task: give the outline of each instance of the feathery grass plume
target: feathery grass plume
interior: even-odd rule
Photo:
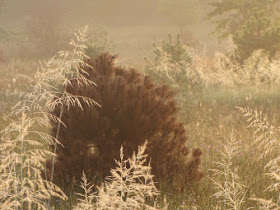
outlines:
[[[279,137],[279,132],[280,128],[275,126],[271,125],[268,120],[267,114],[263,115],[263,113],[256,110],[255,111],[250,108],[237,107],[244,115],[244,116],[248,118],[247,121],[249,123],[248,127],[252,127],[255,131],[254,132],[257,136],[253,144],[258,144],[258,149],[263,150],[259,158],[262,159],[270,154],[276,154],[276,157],[270,160],[265,166],[270,172],[264,174],[274,180],[274,183],[267,187],[265,191],[274,191],[278,192],[278,196],[277,200],[280,201],[280,165],[279,167],[280,156],[278,151],[280,146]],[[252,198],[252,199],[264,205],[269,205],[268,209],[276,209],[272,206],[280,206],[276,204],[271,200],[267,200],[258,198]]]
[[[70,106],[76,105],[83,110],[81,102],[82,100],[87,106],[97,105],[97,103],[92,99],[85,97],[71,94],[66,91],[66,87],[74,81],[76,82],[78,86],[87,85],[96,85],[93,81],[86,78],[87,71],[86,73],[83,69],[84,67],[91,68],[88,64],[83,61],[87,58],[84,52],[86,39],[86,35],[88,27],[86,25],[76,33],[74,33],[76,39],[72,39],[69,44],[73,49],[71,50],[58,52],[57,56],[53,57],[42,65],[33,78],[31,77],[27,77],[33,88],[32,88],[31,92],[23,92],[18,95],[23,99],[15,105],[14,110],[11,114],[18,114],[22,112],[27,112],[41,115],[42,116],[37,118],[40,125],[50,126],[48,119],[53,120],[57,125],[57,134],[53,137],[57,139],[62,123],[61,119],[65,108],[69,109]],[[60,111],[59,117],[49,113],[56,107],[59,107]],[[50,179],[51,183],[53,181],[53,177],[55,161],[53,157]],[[56,153],[57,143],[54,141],[53,151]]]
[[[49,125],[47,118],[61,123],[61,120],[55,116],[50,114],[49,112],[59,105],[63,111],[64,107],[69,109],[70,106],[77,104],[82,110],[81,100],[88,105],[97,105],[97,103],[92,99],[71,94],[65,91],[67,85],[71,84],[71,81],[76,81],[79,86],[86,85],[95,85],[95,83],[84,76],[86,73],[83,69],[84,67],[91,68],[88,64],[83,61],[87,57],[83,51],[86,46],[84,45],[86,38],[87,26],[85,26],[75,34],[75,39],[71,40],[69,44],[74,48],[70,51],[61,51],[55,56],[44,62],[33,76],[22,76],[27,79],[30,86],[32,87],[30,91],[26,92],[19,92],[18,96],[21,100],[13,107],[13,111],[9,116],[19,115],[23,112],[33,114],[40,114],[45,118],[38,118],[38,124]]]
[[[44,204],[40,201],[42,192],[46,194],[44,200],[49,200],[48,208],[50,205],[50,199],[52,195],[65,199],[66,197],[52,182],[55,162],[56,148],[58,144],[61,145],[57,140],[57,136],[52,136],[48,134],[46,130],[52,125],[51,122],[57,123],[58,128],[57,133],[61,125],[65,126],[61,120],[64,109],[69,109],[70,106],[75,105],[81,109],[83,109],[81,102],[89,106],[97,105],[97,103],[92,99],[77,95],[71,94],[65,91],[66,87],[71,82],[75,81],[78,86],[87,85],[95,85],[95,83],[85,77],[86,73],[82,68],[92,68],[87,64],[82,61],[88,57],[84,54],[87,26],[75,33],[75,39],[71,40],[70,45],[73,49],[69,51],[59,51],[58,55],[45,62],[41,66],[33,77],[26,77],[32,89],[28,92],[22,92],[18,93],[20,101],[13,107],[13,111],[8,116],[13,117],[26,116],[22,124],[11,123],[3,132],[3,152],[9,156],[8,154],[19,151],[23,152],[21,159],[17,156],[16,163],[21,166],[14,167],[9,170],[20,170],[20,176],[29,186],[33,191],[41,189],[39,187],[46,186],[38,193],[39,199],[34,193],[34,199],[30,198],[30,193],[26,198],[26,192],[20,192],[21,199],[13,201],[12,199],[4,199],[5,203],[11,202],[17,206],[28,205],[39,205],[43,208]],[[49,183],[47,180],[42,181],[41,176],[43,171],[45,171],[44,163],[46,159],[52,157],[52,170]],[[9,165],[10,158],[1,160],[1,168],[5,171]],[[16,181],[18,174],[13,172],[7,177],[1,174],[1,180],[9,178]],[[54,153],[43,150],[42,146],[47,144],[53,145],[54,149]],[[59,118],[49,112],[59,106],[60,112]],[[18,139],[14,132],[19,132],[18,136],[22,136],[21,144],[17,146]],[[51,194],[47,194],[44,191],[46,187],[50,190]],[[34,175],[39,181],[31,179]],[[4,140],[8,136],[10,136],[9,141]],[[37,145],[36,151],[31,149]],[[8,188],[4,184],[2,189]],[[19,193],[14,190],[17,197]],[[28,137],[27,141],[23,137]],[[40,173],[40,179],[37,177]],[[34,204],[34,200],[38,202]],[[28,131],[29,128],[33,130]],[[24,164],[22,167],[20,163]],[[13,185],[16,187],[17,183]]]
[[[116,168],[111,170],[111,176],[107,177],[104,185],[98,186],[98,193],[94,194],[92,191],[93,186],[88,183],[84,173],[81,186],[84,190],[84,195],[78,193],[82,198],[78,204],[74,209],[76,210],[89,209],[137,209],[159,209],[160,207],[157,203],[155,198],[159,195],[159,192],[155,186],[151,172],[151,168],[150,164],[146,165],[145,164],[148,155],[144,154],[147,145],[147,141],[143,146],[139,146],[137,154],[133,153],[132,157],[124,161],[123,146],[120,150],[120,161],[115,160],[117,164]],[[152,205],[147,204],[147,201],[154,204]]]
[[[252,108],[247,107],[245,108],[241,107],[237,107],[238,110],[247,118],[248,126],[249,128],[253,128],[254,130],[254,135],[256,135],[256,139],[254,140],[253,144],[257,145],[257,148],[260,150],[261,154],[259,158],[259,159],[263,159],[265,157],[278,149],[280,145],[279,144],[279,134],[280,128],[275,126],[271,124],[268,120],[267,114],[263,114],[262,111],[253,110]],[[273,161],[269,161],[269,163],[265,166],[267,167],[271,166],[271,164],[278,160],[271,160]]]
[[[243,209],[242,206],[245,201],[245,197],[247,190],[245,185],[239,183],[239,177],[236,173],[238,169],[234,167],[233,162],[235,157],[238,153],[240,149],[238,145],[238,142],[233,132],[233,130],[229,139],[226,139],[226,143],[223,147],[223,151],[220,151],[221,156],[221,160],[217,163],[216,161],[217,169],[208,169],[213,172],[215,176],[219,177],[220,182],[216,179],[210,178],[214,184],[217,191],[213,196],[219,199],[218,203],[218,207],[222,207],[223,210],[225,208],[230,209],[239,210]]]
[[[84,67],[91,68],[91,66],[84,62],[84,59],[89,58],[85,55],[84,51],[86,48],[85,41],[86,43],[86,34],[89,26],[85,26],[80,30],[76,33],[74,33],[76,39],[72,39],[69,44],[73,47],[73,51],[62,51],[58,52],[58,58],[51,60],[51,64],[53,64],[57,67],[54,69],[48,68],[49,72],[47,73],[52,73],[53,70],[57,71],[59,69],[57,76],[52,78],[53,80],[49,83],[53,82],[56,84],[60,84],[63,91],[62,93],[55,92],[55,97],[53,97],[53,102],[48,104],[50,109],[47,111],[53,110],[58,106],[60,110],[57,126],[57,132],[55,136],[57,140],[60,131],[62,115],[65,108],[69,109],[69,107],[77,105],[82,111],[83,109],[82,102],[89,106],[98,105],[94,99],[89,98],[82,96],[70,94],[70,93],[66,91],[67,86],[72,84],[73,80],[78,86],[83,86],[96,85],[92,80],[86,78],[87,72],[83,70]],[[54,168],[55,162],[55,157],[52,161],[52,166],[50,178],[51,182],[53,181]],[[56,153],[57,147],[56,142],[53,147],[54,153]],[[53,122],[56,123],[56,121]]]
[[[13,114],[17,114],[21,112],[39,113],[44,117],[39,119],[38,120],[40,124],[44,124],[49,126],[48,118],[54,121],[58,125],[57,134],[54,138],[57,139],[61,124],[63,124],[61,120],[64,109],[76,105],[83,110],[81,103],[82,100],[88,106],[98,105],[93,99],[85,97],[71,94],[66,91],[66,87],[74,81],[77,82],[77,86],[88,85],[95,85],[95,83],[85,77],[86,73],[83,69],[84,67],[91,68],[88,64],[83,61],[87,58],[84,52],[86,39],[86,35],[88,27],[86,26],[74,34],[76,39],[72,39],[69,44],[74,49],[67,51],[62,51],[58,52],[57,56],[53,57],[42,65],[35,75],[34,78],[30,77],[28,79],[31,84],[34,84],[31,92],[20,93],[20,95],[23,99],[15,106]],[[58,117],[49,113],[55,108],[59,106],[60,108],[60,113]],[[53,158],[51,175],[50,180],[52,183],[53,178],[55,159]],[[56,153],[57,144],[55,141],[54,146],[54,153]]]
[[[57,186],[50,182],[42,179],[41,171],[45,169],[44,162],[45,159],[50,156],[54,156],[54,154],[44,149],[44,143],[37,139],[46,138],[52,138],[44,133],[34,130],[36,125],[36,119],[31,118],[23,113],[21,118],[17,121],[13,122],[2,131],[1,141],[0,178],[0,209],[47,209],[46,201],[51,199],[52,195],[64,200],[68,198],[65,195]]]
[[[77,197],[78,196],[82,198],[78,198],[78,202],[76,206],[72,209],[75,210],[93,210],[95,209],[94,204],[94,200],[95,196],[93,190],[94,185],[89,182],[88,181],[86,176],[84,172],[83,171],[83,175],[81,179],[83,181],[80,183],[80,187],[83,189],[84,193],[76,193]]]

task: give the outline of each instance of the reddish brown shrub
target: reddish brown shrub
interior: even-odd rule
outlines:
[[[87,68],[88,78],[92,79],[98,86],[88,86],[78,87],[77,83],[73,81],[71,86],[67,86],[67,91],[75,95],[79,95],[89,97],[97,101],[102,107],[90,107],[84,104],[83,111],[77,106],[64,110],[62,119],[67,127],[61,127],[58,138],[64,147],[59,146],[57,149],[57,159],[55,167],[55,180],[58,182],[67,177],[81,177],[83,169],[89,177],[99,175],[103,177],[109,175],[110,169],[116,166],[114,159],[118,159],[121,145],[123,145],[125,155],[131,156],[133,151],[137,151],[137,147],[148,140],[148,146],[147,153],[151,159],[152,171],[156,178],[162,177],[172,182],[179,177],[183,177],[184,181],[188,181],[201,178],[201,173],[198,168],[200,164],[201,151],[198,148],[191,153],[186,145],[186,136],[184,126],[175,119],[174,115],[177,110],[174,98],[174,93],[168,86],[164,85],[160,86],[153,84],[149,77],[143,75],[132,69],[125,69],[114,65],[115,57],[108,54],[104,54],[95,59],[90,59],[86,62],[91,65],[93,69]],[[53,123],[52,135],[55,136],[57,131],[57,124]],[[60,107],[56,108],[54,115],[59,116]],[[50,160],[48,166],[50,169]]]

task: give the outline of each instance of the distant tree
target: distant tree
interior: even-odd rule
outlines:
[[[278,18],[279,4],[280,0],[238,0],[240,1],[232,0],[216,0],[209,5],[212,7],[212,11],[208,12],[207,19],[214,19],[215,23],[217,24],[216,31],[219,35],[219,39],[224,39],[238,30],[254,15],[256,10],[262,11],[264,16],[270,19]]]
[[[158,8],[157,8],[159,13],[165,16],[167,16],[171,23],[173,23],[179,26],[181,33],[185,26],[195,23],[199,19],[200,13],[199,5],[198,0],[158,0]]]
[[[265,14],[261,11],[255,10],[254,14],[248,21],[243,24],[241,29],[235,32],[232,37],[235,44],[237,48],[238,53],[239,61],[243,61],[249,57],[253,52],[255,50],[259,49],[263,49],[267,52],[270,57],[273,57],[276,53],[276,52],[280,50],[280,27],[272,22],[269,18],[265,17]]]
[[[280,36],[280,31],[277,22],[279,18],[279,6],[280,0],[238,0],[240,1],[232,0],[220,0],[210,4],[213,8],[211,12],[208,13],[207,19],[211,20],[215,19],[217,26],[215,31],[219,36],[219,41],[231,36],[233,41],[236,46],[236,51],[239,55],[239,62],[243,62],[247,58],[248,58],[253,51],[259,49],[265,49],[272,57],[280,48],[279,42]]]

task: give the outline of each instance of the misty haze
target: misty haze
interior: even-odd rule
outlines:
[[[0,0],[0,181],[0,209],[199,209],[204,210],[213,209],[280,209],[279,185],[280,107],[280,0],[62,0]]]

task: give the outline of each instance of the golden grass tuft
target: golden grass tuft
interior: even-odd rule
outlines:
[[[115,160],[117,164],[116,168],[111,170],[111,176],[107,177],[105,183],[98,187],[97,193],[92,191],[93,185],[87,182],[85,173],[82,178],[81,186],[84,190],[84,194],[77,194],[82,198],[74,209],[76,210],[95,209],[121,209],[125,210],[134,209],[159,209],[160,207],[156,199],[158,197],[159,193],[153,181],[153,176],[151,173],[151,166],[146,164],[148,155],[144,154],[148,142],[138,148],[138,153],[133,155],[130,159],[124,160],[123,148],[120,149],[120,161]]]

